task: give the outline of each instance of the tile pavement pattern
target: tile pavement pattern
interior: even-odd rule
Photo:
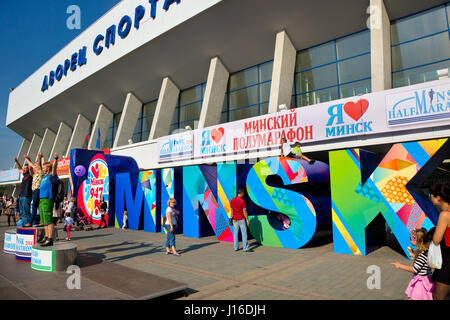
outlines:
[[[334,253],[332,243],[297,250],[260,246],[253,240],[249,241],[254,252],[246,253],[241,250],[234,252],[231,243],[219,242],[215,236],[198,239],[177,235],[176,243],[181,256],[165,255],[165,234],[108,228],[90,231],[71,231],[72,242],[77,243],[79,253],[84,254],[136,270],[182,282],[187,284],[186,296],[176,296],[181,300],[223,300],[397,300],[406,300],[405,290],[412,275],[394,268],[390,263],[396,261],[406,264],[410,263],[406,257],[388,247],[383,247],[366,256],[356,256]],[[29,289],[22,287],[20,279],[11,280],[2,276],[0,267],[0,299],[20,299],[25,297]],[[126,295],[103,290],[93,286],[90,279],[84,279],[82,274],[82,290],[73,293],[72,299],[83,298],[83,290],[95,290],[97,299],[129,299]],[[381,269],[381,289],[367,289],[367,279],[372,275],[367,273],[367,268],[373,264]],[[0,242],[3,246],[4,232],[9,229],[6,222],[6,217],[0,216]],[[23,278],[43,276],[28,267],[24,267]],[[53,275],[63,281],[69,276],[64,273],[57,273]],[[60,237],[65,239],[65,232],[60,231]],[[59,299],[50,294],[47,298]]]

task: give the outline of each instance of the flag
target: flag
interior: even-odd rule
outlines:
[[[96,142],[96,148],[99,149],[100,149],[100,128],[98,128],[98,134]]]
[[[84,145],[84,149],[88,149],[88,134],[86,134]]]

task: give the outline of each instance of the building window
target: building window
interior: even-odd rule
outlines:
[[[206,87],[206,83],[203,83],[181,91],[179,97],[177,106],[176,106],[171,125],[171,126],[169,131],[171,135],[175,130],[180,129],[185,129],[186,126],[189,126],[193,129],[197,129],[201,111],[204,96],[204,92]]]
[[[121,113],[118,113],[114,115],[109,128],[108,131],[106,138],[103,144],[102,149],[108,148],[112,148],[114,143],[114,141],[117,131],[121,116]]]
[[[268,113],[268,108],[273,65],[273,60],[248,68],[230,75],[228,85],[221,116],[220,123],[224,123],[262,115]]]
[[[136,143],[148,140],[157,104],[157,99],[143,104],[136,124],[132,139],[134,144]]]
[[[421,83],[438,79],[437,70],[446,68],[450,68],[450,41],[449,18],[450,3],[438,7],[394,21],[391,26],[392,62],[392,80],[393,88]]]
[[[371,92],[370,36],[370,30],[365,30],[360,32],[300,51],[297,54],[296,67],[294,79],[294,88],[293,92],[292,107],[301,107]]]

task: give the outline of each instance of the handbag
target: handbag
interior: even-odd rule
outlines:
[[[429,247],[428,254],[428,260],[429,266],[433,269],[441,269],[442,265],[442,257],[440,245],[437,245],[432,242],[431,242]]]

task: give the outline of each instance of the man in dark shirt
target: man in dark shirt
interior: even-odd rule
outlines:
[[[23,168],[20,164],[16,158],[14,158],[14,162],[15,161],[19,169],[22,173],[23,177],[21,184],[19,198],[19,211],[21,215],[24,226],[31,223],[31,210],[30,210],[32,198],[32,175],[31,177],[28,164],[25,162]]]
[[[241,232],[243,245],[243,252],[250,252],[254,250],[250,249],[249,248],[247,240],[247,226],[249,223],[246,207],[245,201],[243,199],[245,191],[242,187],[238,191],[238,195],[230,201],[231,212],[230,225],[233,225],[234,229],[233,238],[234,236],[234,250],[238,252],[239,248],[238,233],[240,228]]]

